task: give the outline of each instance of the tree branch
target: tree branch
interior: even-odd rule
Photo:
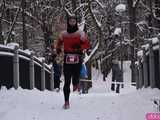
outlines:
[[[9,41],[11,33],[12,33],[13,29],[17,19],[19,13],[21,9],[21,5],[23,0],[21,0],[21,2],[18,9],[17,8],[16,14],[13,21],[11,26],[10,31],[5,41],[7,43]]]

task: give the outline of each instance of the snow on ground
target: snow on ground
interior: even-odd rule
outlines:
[[[128,65],[129,63],[127,62],[124,67],[125,75],[125,79],[124,83],[126,83],[124,88],[122,89],[120,94],[116,94],[115,92],[110,91],[110,85],[111,75],[110,73],[106,79],[106,82],[103,81],[100,71],[93,69],[93,87],[90,89],[88,94],[83,94],[79,95],[76,93],[71,92],[70,102],[71,104],[71,108],[67,110],[62,110],[63,100],[63,94],[61,90],[59,93],[55,92],[47,91],[41,92],[36,89],[32,90],[24,90],[20,88],[17,90],[11,89],[7,90],[3,87],[0,93],[0,120],[58,120],[145,120],[146,113],[152,112],[156,112],[156,108],[153,104],[153,98],[160,98],[160,90],[156,89],[146,88],[148,89],[136,90],[134,86],[129,85],[130,77]]]

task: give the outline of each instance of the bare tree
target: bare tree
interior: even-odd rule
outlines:
[[[136,10],[140,0],[135,0],[137,1],[131,0],[127,0],[128,5],[129,17],[129,29],[130,33],[129,31],[130,38],[132,45],[130,47],[130,55],[131,63],[132,77],[132,81],[136,80],[135,79],[134,77],[135,75],[135,50],[134,48],[135,44],[134,46],[136,39],[137,34],[136,21]]]
[[[14,28],[16,21],[20,12],[21,6],[21,3],[18,8],[17,9],[16,14],[13,21],[11,26],[9,32],[5,41],[5,43],[11,42],[10,39],[10,37]],[[21,1],[22,4],[22,0]]]
[[[2,1],[2,0],[1,1],[1,8],[0,6],[1,10],[1,11],[0,15],[1,13],[0,20],[0,44],[3,44],[4,43],[3,39],[2,28],[2,20],[4,15],[5,7],[5,0]]]
[[[23,38],[22,36],[23,40],[23,49],[27,49],[28,48],[27,37],[26,33],[26,29],[25,25],[26,27],[25,23],[26,25],[25,17],[25,13],[26,1],[24,0],[22,0],[22,20],[23,30],[22,34],[23,32]]]

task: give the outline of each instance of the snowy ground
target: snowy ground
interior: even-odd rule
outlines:
[[[102,82],[102,76],[99,71],[93,69],[93,88],[89,90],[89,94],[83,94],[79,95],[72,92],[70,98],[71,108],[67,110],[62,110],[63,100],[63,95],[62,91],[59,93],[47,91],[42,92],[35,89],[31,91],[22,89],[16,90],[13,89],[7,90],[4,87],[0,92],[0,120],[145,120],[146,113],[152,112],[156,112],[156,108],[153,104],[153,98],[160,98],[160,90],[156,89],[151,89],[149,88],[140,90],[136,90],[135,87],[131,86],[129,81],[130,81],[128,63],[124,66],[125,76],[125,87],[122,89],[120,95],[110,91],[111,74],[107,77],[106,82]]]

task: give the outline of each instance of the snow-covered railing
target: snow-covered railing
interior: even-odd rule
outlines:
[[[139,59],[136,65],[136,71],[137,75],[136,77],[137,89],[140,88],[144,87],[159,88],[160,90],[160,46],[160,33],[157,38],[147,39],[149,40],[148,43],[142,46],[142,51],[141,49],[138,53],[138,59]]]
[[[2,86],[6,86],[8,89],[14,87],[16,90],[19,86],[20,87],[24,89],[31,89],[36,88],[43,91],[43,90],[47,89],[49,90],[53,90],[53,82],[52,78],[53,78],[52,74],[53,72],[51,68],[46,64],[45,64],[44,60],[41,60],[36,57],[33,52],[27,52],[20,49],[19,50],[19,46],[14,46],[13,48],[10,46],[8,46],[0,45],[0,87]]]

